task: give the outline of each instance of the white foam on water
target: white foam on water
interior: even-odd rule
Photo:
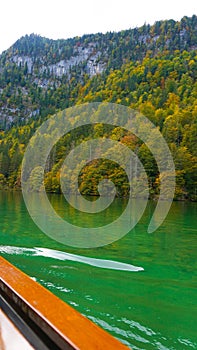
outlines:
[[[36,255],[49,257],[64,261],[69,260],[87,264],[93,266],[103,268],[116,270],[131,271],[142,271],[145,270],[141,267],[136,266],[129,264],[124,263],[111,260],[100,259],[87,257],[84,256],[67,253],[60,251],[53,250],[45,248],[35,248],[36,250]]]
[[[111,260],[92,258],[84,256],[72,254],[56,250],[45,248],[38,247],[32,248],[28,248],[9,246],[0,246],[0,253],[15,255],[21,255],[26,254],[24,255],[38,256],[52,258],[57,260],[66,261],[73,261],[89,265],[100,268],[117,270],[135,272],[140,271],[144,271],[143,267],[140,267],[129,264]]]

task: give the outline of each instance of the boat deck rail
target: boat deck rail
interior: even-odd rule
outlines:
[[[69,305],[53,294],[2,257],[0,257],[0,307],[1,311],[0,324],[0,349],[5,350],[9,350],[9,346],[5,343],[9,343],[9,338],[6,342],[4,338],[5,332],[4,326],[8,328],[7,333],[11,331],[10,338],[16,333],[26,341],[28,345],[23,349],[50,350],[113,350],[128,350],[129,348],[104,330],[85,317]],[[22,344],[20,349],[22,350]]]

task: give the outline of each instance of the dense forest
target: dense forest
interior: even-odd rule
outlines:
[[[139,111],[158,127],[166,141],[173,156],[176,170],[176,185],[175,200],[197,200],[197,36],[197,15],[190,18],[184,17],[179,23],[172,20],[156,22],[153,26],[149,25],[116,33],[88,35],[66,40],[50,40],[33,34],[22,38],[0,56],[0,189],[19,189],[21,185],[20,176],[21,163],[27,145],[31,137],[42,122],[57,112],[77,104],[106,101],[127,106]],[[135,152],[145,168],[148,177],[150,198],[157,196],[159,192],[159,175],[157,165],[151,153],[140,139],[121,128],[96,124],[87,130],[79,129],[62,137],[52,150],[45,172],[45,186],[47,191],[57,193],[61,191],[59,180],[60,170],[66,154],[76,145],[83,141],[97,137],[107,137],[125,144]],[[104,160],[93,160],[84,167],[79,179],[79,188],[84,195],[98,195],[98,182],[105,176],[113,181],[116,186],[118,196],[127,196],[129,187],[124,172],[115,163]],[[39,168],[34,171],[39,179]],[[37,181],[34,189],[39,190]]]

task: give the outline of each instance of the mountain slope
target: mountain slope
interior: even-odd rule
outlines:
[[[156,22],[154,26],[145,25],[141,28],[115,33],[88,35],[81,38],[54,41],[34,35],[27,36],[20,39],[8,50],[0,56],[0,90],[1,94],[0,111],[1,130],[0,135],[0,188],[13,187],[20,187],[20,164],[27,144],[35,129],[51,114],[70,106],[86,102],[101,101],[120,103],[139,110],[159,128],[167,142],[173,155],[176,168],[176,199],[197,200],[197,147],[196,143],[197,129],[197,16],[190,18],[184,17],[180,22],[170,21]],[[85,167],[79,181],[82,194],[98,195],[97,184],[103,172],[118,186],[117,194],[125,197],[128,193],[128,185],[124,173],[113,164],[94,162]],[[147,171],[151,197],[157,196],[159,192],[159,176],[157,166],[152,155],[141,141],[128,133],[121,131],[117,128],[111,128],[103,131],[106,136],[120,141],[135,151]],[[66,153],[74,146],[76,134],[64,138],[56,145],[46,170],[45,183],[47,191],[60,192],[59,172]],[[89,130],[88,138],[94,138],[103,129],[99,126]],[[77,143],[81,142],[84,137],[83,132],[79,130],[77,134]],[[90,178],[96,180],[92,184]]]
[[[65,40],[50,40],[33,34],[29,36],[22,37],[8,50],[3,53],[0,57],[0,93],[1,97],[0,106],[0,126],[3,130],[10,127],[11,125],[24,123],[26,119],[37,116],[42,117],[54,112],[58,108],[62,109],[71,105],[75,102],[76,90],[73,97],[73,90],[75,90],[78,84],[84,84],[87,79],[99,74],[105,75],[109,74],[110,70],[119,69],[124,63],[132,61],[142,61],[146,55],[152,57],[167,52],[172,55],[176,50],[183,52],[184,50],[191,51],[197,49],[197,16],[193,16],[192,18],[184,17],[179,23],[172,20],[156,22],[153,26],[145,25],[140,28],[131,29],[115,33],[88,35]],[[56,89],[64,85],[64,92],[56,99]],[[52,106],[49,107],[48,99]]]

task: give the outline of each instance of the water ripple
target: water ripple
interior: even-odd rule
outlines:
[[[144,270],[143,267],[140,267],[129,264],[111,260],[107,260],[87,257],[79,255],[72,254],[56,250],[55,250],[44,248],[37,247],[33,248],[25,248],[10,246],[0,246],[0,252],[3,253],[7,253],[13,255],[19,255],[23,254],[27,255],[36,256],[46,257],[64,261],[70,260],[68,261],[73,261],[86,264],[89,265],[100,268],[116,270],[135,272],[142,271]]]

